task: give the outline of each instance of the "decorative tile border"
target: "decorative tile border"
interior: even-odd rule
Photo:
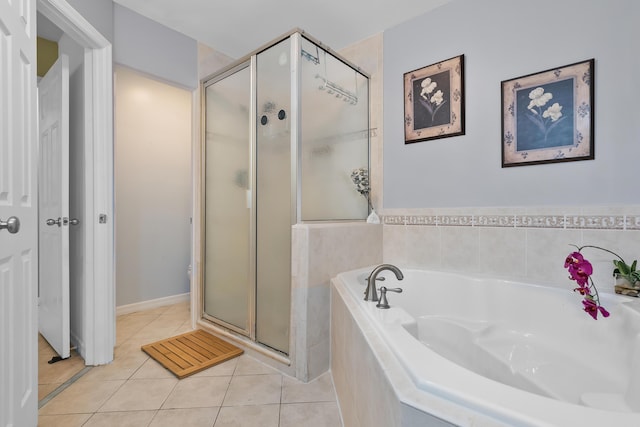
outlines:
[[[450,216],[436,216],[436,224],[440,226],[471,226],[475,225],[474,222],[474,215],[454,215]]]
[[[390,225],[452,226],[475,227],[547,228],[545,229],[591,229],[614,230],[640,230],[640,216],[632,215],[499,215],[384,215],[383,224]]]
[[[591,229],[617,229],[621,230],[625,229],[627,219],[623,216],[566,216],[566,228]]]
[[[516,217],[516,227],[539,228],[565,228],[565,216],[561,215],[524,215]]]
[[[514,216],[498,215],[480,215],[475,218],[475,224],[473,224],[477,226],[490,227],[514,227],[518,219]]]
[[[406,220],[406,225],[437,225],[436,218],[438,217],[434,216],[408,216],[404,217],[400,217],[403,219],[403,224]]]
[[[640,216],[630,216],[632,217],[627,217],[627,220],[625,224],[625,228],[629,230],[640,230]]]

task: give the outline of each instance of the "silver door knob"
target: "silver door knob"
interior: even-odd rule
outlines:
[[[0,230],[5,229],[11,234],[15,234],[19,231],[20,227],[20,222],[18,218],[14,216],[11,216],[11,217],[6,220],[8,221],[4,221],[0,220]]]
[[[61,218],[59,218],[56,220],[50,218],[46,220],[46,224],[49,226],[57,225],[59,228],[61,225]]]
[[[69,220],[69,224],[72,225],[77,225],[81,222],[78,219],[74,218],[73,218]]]

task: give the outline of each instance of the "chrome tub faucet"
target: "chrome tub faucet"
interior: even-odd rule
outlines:
[[[374,269],[369,276],[367,282],[367,286],[364,299],[366,301],[378,301],[378,296],[376,290],[376,283],[377,275],[384,270],[388,270],[393,272],[398,280],[403,280],[404,276],[398,267],[390,264],[382,264],[374,268]]]

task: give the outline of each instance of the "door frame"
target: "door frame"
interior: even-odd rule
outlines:
[[[114,221],[113,154],[113,99],[112,44],[81,15],[64,0],[37,0],[37,10],[84,48],[84,90],[85,126],[84,133],[85,145],[84,170],[85,190],[84,223],[85,231],[83,268],[84,272],[82,311],[83,336],[79,340],[77,349],[87,365],[100,365],[112,362],[115,343]]]

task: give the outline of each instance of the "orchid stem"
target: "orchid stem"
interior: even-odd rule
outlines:
[[[590,288],[596,293],[593,296],[597,306],[600,306],[599,295],[597,288],[594,283],[591,277],[589,277],[590,284]]]
[[[622,263],[626,264],[626,263],[623,258],[614,252],[604,248],[598,246],[590,245],[586,245],[579,247],[576,245],[570,245],[577,248],[579,253],[583,248],[592,248],[599,249],[603,251],[607,252],[617,257]]]

